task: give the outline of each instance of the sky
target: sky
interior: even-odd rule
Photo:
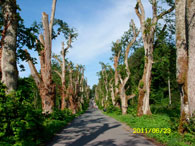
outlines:
[[[120,39],[124,32],[128,30],[131,19],[134,19],[136,26],[140,27],[139,26],[139,21],[134,11],[136,0],[57,0],[55,18],[61,19],[66,22],[67,22],[70,27],[75,27],[78,33],[78,38],[73,42],[72,47],[66,57],[75,64],[80,64],[85,65],[85,76],[87,79],[88,83],[91,87],[98,82],[98,78],[97,74],[101,69],[101,65],[98,63],[101,62],[108,63],[112,65],[113,64],[109,59],[111,56],[111,50],[112,42]],[[46,12],[50,17],[51,10],[52,0],[18,0],[18,3],[21,9],[20,13],[23,19],[26,26],[30,26],[34,21],[41,22],[42,12]],[[65,41],[62,36],[52,42],[52,53],[60,54],[61,46],[61,42]],[[30,71],[27,63],[23,62],[24,66],[25,64],[26,71],[18,73],[22,77],[26,77],[30,75]],[[146,15],[150,15],[151,11],[151,6],[144,0],[143,3],[146,10]],[[30,51],[31,56],[38,58],[37,53],[38,52]],[[40,65],[39,62],[36,66],[37,70],[40,70]]]

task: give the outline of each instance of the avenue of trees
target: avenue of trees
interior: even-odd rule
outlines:
[[[23,20],[20,15],[20,10],[16,0],[1,0],[0,3],[0,76],[1,80],[0,87],[0,145],[38,145],[43,143],[68,122],[72,120],[76,116],[82,113],[88,106],[90,95],[90,89],[84,76],[85,67],[82,65],[75,65],[69,60],[66,57],[67,52],[72,50],[72,44],[76,39],[78,35],[74,29],[69,27],[67,23],[59,19],[55,19],[56,4],[57,0],[53,0],[50,18],[48,16],[44,11],[42,14],[42,22],[40,23],[35,22],[31,27],[26,27]],[[62,44],[61,54],[52,53],[52,40],[57,38],[59,35],[64,36],[64,40]],[[18,77],[18,69],[25,71],[22,61],[27,61],[31,72],[30,77],[22,78]],[[34,51],[38,54],[40,63],[40,71],[34,66],[39,60],[31,57],[29,50]]]
[[[145,12],[146,11],[141,0],[138,0],[134,8],[140,24],[140,29],[135,25],[133,20],[131,20],[128,31],[124,32],[124,35],[115,42],[112,43],[112,54],[111,61],[114,63],[111,65],[101,62],[102,70],[98,72],[99,80],[98,84],[93,86],[96,102],[99,108],[111,113],[114,111],[123,115],[136,113],[136,116],[141,117],[145,115],[160,114],[167,114],[170,118],[174,118],[174,125],[176,125],[178,132],[181,133],[192,132],[193,135],[195,131],[195,124],[194,120],[195,114],[195,62],[195,47],[194,43],[195,29],[195,18],[194,20],[195,1],[187,0],[178,0],[174,2],[170,0],[162,1],[152,0],[147,3],[151,4],[152,12],[152,17],[147,19]],[[165,8],[161,7],[164,3]]]

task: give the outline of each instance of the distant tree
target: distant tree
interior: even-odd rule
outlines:
[[[113,54],[114,68],[114,91],[115,101],[114,106],[116,106],[120,107],[120,105],[117,101],[117,97],[119,97],[119,82],[118,69],[118,65],[120,57],[121,49],[119,40],[118,40],[114,43],[113,44],[112,50]]]
[[[66,59],[65,61],[66,54],[68,50],[71,46],[72,40],[78,35],[74,34],[72,33],[74,32],[69,31],[69,38],[67,42],[67,46],[65,49],[64,44],[64,42],[62,42],[62,46],[61,55],[62,60],[56,55],[53,56],[53,58],[55,58],[59,63],[61,67],[61,73],[57,71],[59,70],[54,70],[60,77],[61,79],[61,83],[62,81],[61,86],[62,84],[61,90],[62,94],[61,92],[61,110],[64,110],[66,106],[65,99],[67,98],[66,83]]]

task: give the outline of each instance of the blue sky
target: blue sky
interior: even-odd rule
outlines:
[[[136,0],[58,0],[57,2],[55,18],[59,18],[68,23],[70,27],[76,28],[79,34],[77,40],[73,43],[73,47],[69,51],[67,58],[72,61],[76,64],[80,64],[85,65],[85,77],[87,77],[88,83],[91,86],[97,83],[98,79],[96,73],[101,70],[101,66],[99,65],[99,61],[112,64],[109,59],[111,56],[111,47],[112,41],[115,41],[121,37],[124,31],[128,30],[130,20],[133,18],[137,26],[139,26],[139,22],[135,13],[134,10]],[[18,0],[18,3],[21,9],[21,15],[24,20],[26,26],[30,26],[35,20],[39,22],[41,21],[42,12],[45,12],[50,15],[51,11],[52,0]],[[59,55],[61,48],[62,37],[60,37],[53,41],[52,52]],[[26,68],[26,72],[20,72],[20,77],[29,76],[30,72],[28,65],[24,62]],[[149,15],[151,9],[147,2],[143,0],[147,15]],[[37,52],[30,51],[31,55],[38,58]],[[39,71],[40,65],[38,63],[36,66]]]

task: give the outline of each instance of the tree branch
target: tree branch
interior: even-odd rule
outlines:
[[[58,61],[60,65],[61,67],[62,65],[62,61],[58,58],[59,57],[55,55],[51,56]]]
[[[56,6],[56,0],[53,0],[52,7],[51,15],[50,20],[49,28],[50,36],[50,42],[52,39],[52,31],[54,19]]]
[[[157,16],[158,21],[160,19],[165,15],[171,12],[175,9],[175,6],[172,6],[171,8],[166,11],[164,11],[160,14]]]
[[[127,96],[127,100],[134,98],[136,95],[134,94]]]
[[[137,0],[137,5],[136,3],[135,11],[140,21],[141,28],[142,32],[143,35],[144,33],[146,28],[145,27],[145,11],[142,3],[141,0]],[[145,39],[145,38],[146,37],[142,38]],[[141,11],[141,13],[139,12]],[[139,10],[140,8],[140,11]]]
[[[58,76],[62,79],[61,73],[59,71],[55,70],[54,71],[57,75],[58,73]]]
[[[27,61],[29,65],[31,72],[31,74],[33,78],[34,79],[37,86],[39,87],[39,86],[42,81],[33,63],[31,59],[30,55],[26,49],[24,50],[26,53],[26,55],[28,59],[28,61]]]
[[[50,85],[52,81],[51,78],[51,44],[50,35],[49,28],[48,15],[46,13],[42,13],[42,19],[44,31],[44,36],[45,42],[44,46],[45,44],[44,49],[45,64],[44,71],[44,76],[42,76],[42,78],[45,84]]]
[[[66,49],[65,47],[65,52],[67,52],[67,51],[71,46],[72,41],[72,37],[70,33],[68,42],[67,45]]]

